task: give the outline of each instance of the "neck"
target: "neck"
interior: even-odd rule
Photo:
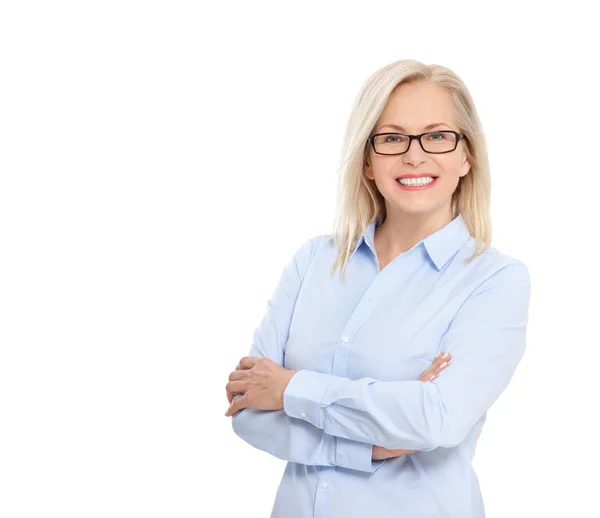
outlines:
[[[375,244],[379,251],[378,255],[389,257],[394,257],[409,250],[418,242],[445,226],[453,220],[453,216],[451,210],[446,210],[431,214],[409,214],[405,213],[399,214],[387,213],[385,221],[375,230]]]

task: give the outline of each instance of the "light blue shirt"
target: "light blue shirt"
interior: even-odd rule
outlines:
[[[471,463],[488,410],[508,385],[525,350],[531,278],[524,263],[491,247],[469,264],[464,261],[473,253],[475,244],[460,213],[455,219],[392,260],[380,271],[374,241],[375,221],[367,227],[347,265],[345,284],[339,278],[339,268],[331,278],[329,273],[336,256],[332,235],[319,235],[306,240],[287,264],[254,337],[248,356],[267,357],[289,369],[298,369],[283,394],[284,408],[276,412],[245,408],[232,417],[233,431],[247,443],[287,462],[277,493],[270,518],[426,518],[483,518],[485,514],[478,479]],[[418,378],[440,351],[451,352],[450,365],[432,382],[421,382]],[[371,460],[373,444],[390,449],[420,450],[414,453],[384,460]]]

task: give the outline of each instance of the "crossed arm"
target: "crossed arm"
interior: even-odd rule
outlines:
[[[434,383],[423,383],[419,380],[386,382],[367,377],[356,380],[305,370],[297,371],[287,385],[283,397],[283,408],[274,412],[245,407],[232,417],[232,425],[236,434],[252,445],[282,459],[310,465],[336,466],[368,472],[374,472],[384,461],[372,459],[374,444],[390,449],[397,448],[430,451],[438,447],[451,447],[461,442],[472,427],[506,388],[524,351],[530,285],[528,271],[523,263],[515,262],[504,266],[480,284],[465,301],[442,340],[441,349],[452,353],[453,367]],[[281,365],[293,308],[302,280],[319,240],[314,237],[300,248],[285,269],[261,323],[254,333],[250,356],[269,358]]]
[[[232,415],[232,426],[235,433],[245,441],[255,447],[283,460],[309,465],[335,466],[373,473],[385,460],[372,460],[373,445],[330,434],[301,419],[289,416],[284,410],[264,410],[253,408],[244,408]],[[304,276],[320,242],[321,237],[317,236],[306,241],[296,252],[290,262],[286,265],[273,295],[267,303],[267,310],[260,324],[254,332],[252,344],[248,356],[269,358],[280,365],[284,366],[284,347],[288,337],[293,310]]]

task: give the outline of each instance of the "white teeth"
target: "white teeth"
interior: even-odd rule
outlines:
[[[430,183],[435,179],[432,177],[422,177],[420,178],[405,178],[397,179],[398,182],[404,185],[412,186],[416,186],[425,185]]]

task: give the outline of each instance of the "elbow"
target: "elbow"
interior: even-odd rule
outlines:
[[[430,434],[428,447],[427,451],[440,447],[445,448],[452,448],[463,442],[469,433],[470,430],[465,430],[463,426],[449,418],[446,418],[440,421],[440,426],[436,427],[435,433]]]
[[[239,411],[231,417],[232,428],[235,434],[245,442],[257,448],[261,449],[260,438],[253,429],[252,425],[254,421],[253,416],[247,411],[252,410],[247,408]]]
[[[421,434],[417,437],[407,437],[402,435],[395,437],[390,437],[390,440],[383,444],[382,446],[388,449],[407,449],[423,451],[431,451],[439,447],[448,448],[454,447],[462,442],[467,435],[449,426],[445,426],[437,427],[425,428]]]
[[[405,430],[396,429],[396,433],[388,434],[388,444],[382,444],[386,449],[410,449],[422,451],[431,451],[437,448],[452,448],[464,441],[470,430],[454,412],[450,410],[438,392],[431,390],[424,392],[425,398],[421,411],[416,414],[416,418],[410,423],[410,428]]]
[[[244,438],[247,434],[248,420],[246,419],[245,410],[247,409],[243,409],[235,413],[231,418],[231,422],[232,428],[235,434],[242,438]]]
[[[470,435],[475,434],[479,435],[481,428],[485,419],[485,413],[483,418],[476,419],[475,417],[468,419],[463,418],[459,419],[448,420],[442,430],[438,437],[438,447],[452,448],[464,442]]]
[[[231,417],[231,424],[233,431],[237,435],[246,441],[253,421],[252,413],[258,412],[254,409],[248,408],[242,408],[235,413]],[[234,395],[233,401],[241,396],[239,395]]]
[[[387,449],[393,450],[398,449],[402,449],[424,451],[431,451],[442,445],[446,440],[445,435],[439,431],[439,427],[423,422],[421,428],[413,427],[410,433],[407,433],[403,430],[397,430],[393,433],[387,433],[380,437],[375,443]]]
[[[449,428],[451,429],[447,429],[438,437],[436,447],[453,448],[465,440],[466,434],[459,432],[455,429]]]
[[[244,408],[232,416],[232,428],[235,434],[248,444],[255,448],[269,453],[273,455],[277,456],[273,450],[272,440],[269,434],[265,432],[269,429],[269,423],[262,420],[259,416],[264,414],[269,411],[264,411],[251,408]]]
[[[257,420],[260,410],[249,408],[245,408],[240,410],[232,416],[232,429],[236,435],[249,444],[258,448],[262,449],[261,445],[263,441],[262,437],[264,434],[261,429],[264,424]]]
[[[425,451],[430,451],[439,447],[446,448],[452,448],[463,442],[469,432],[469,427],[465,427],[464,416],[460,414],[445,401],[436,384],[426,384],[424,393],[426,398],[424,402],[423,441],[425,448],[420,448]]]

